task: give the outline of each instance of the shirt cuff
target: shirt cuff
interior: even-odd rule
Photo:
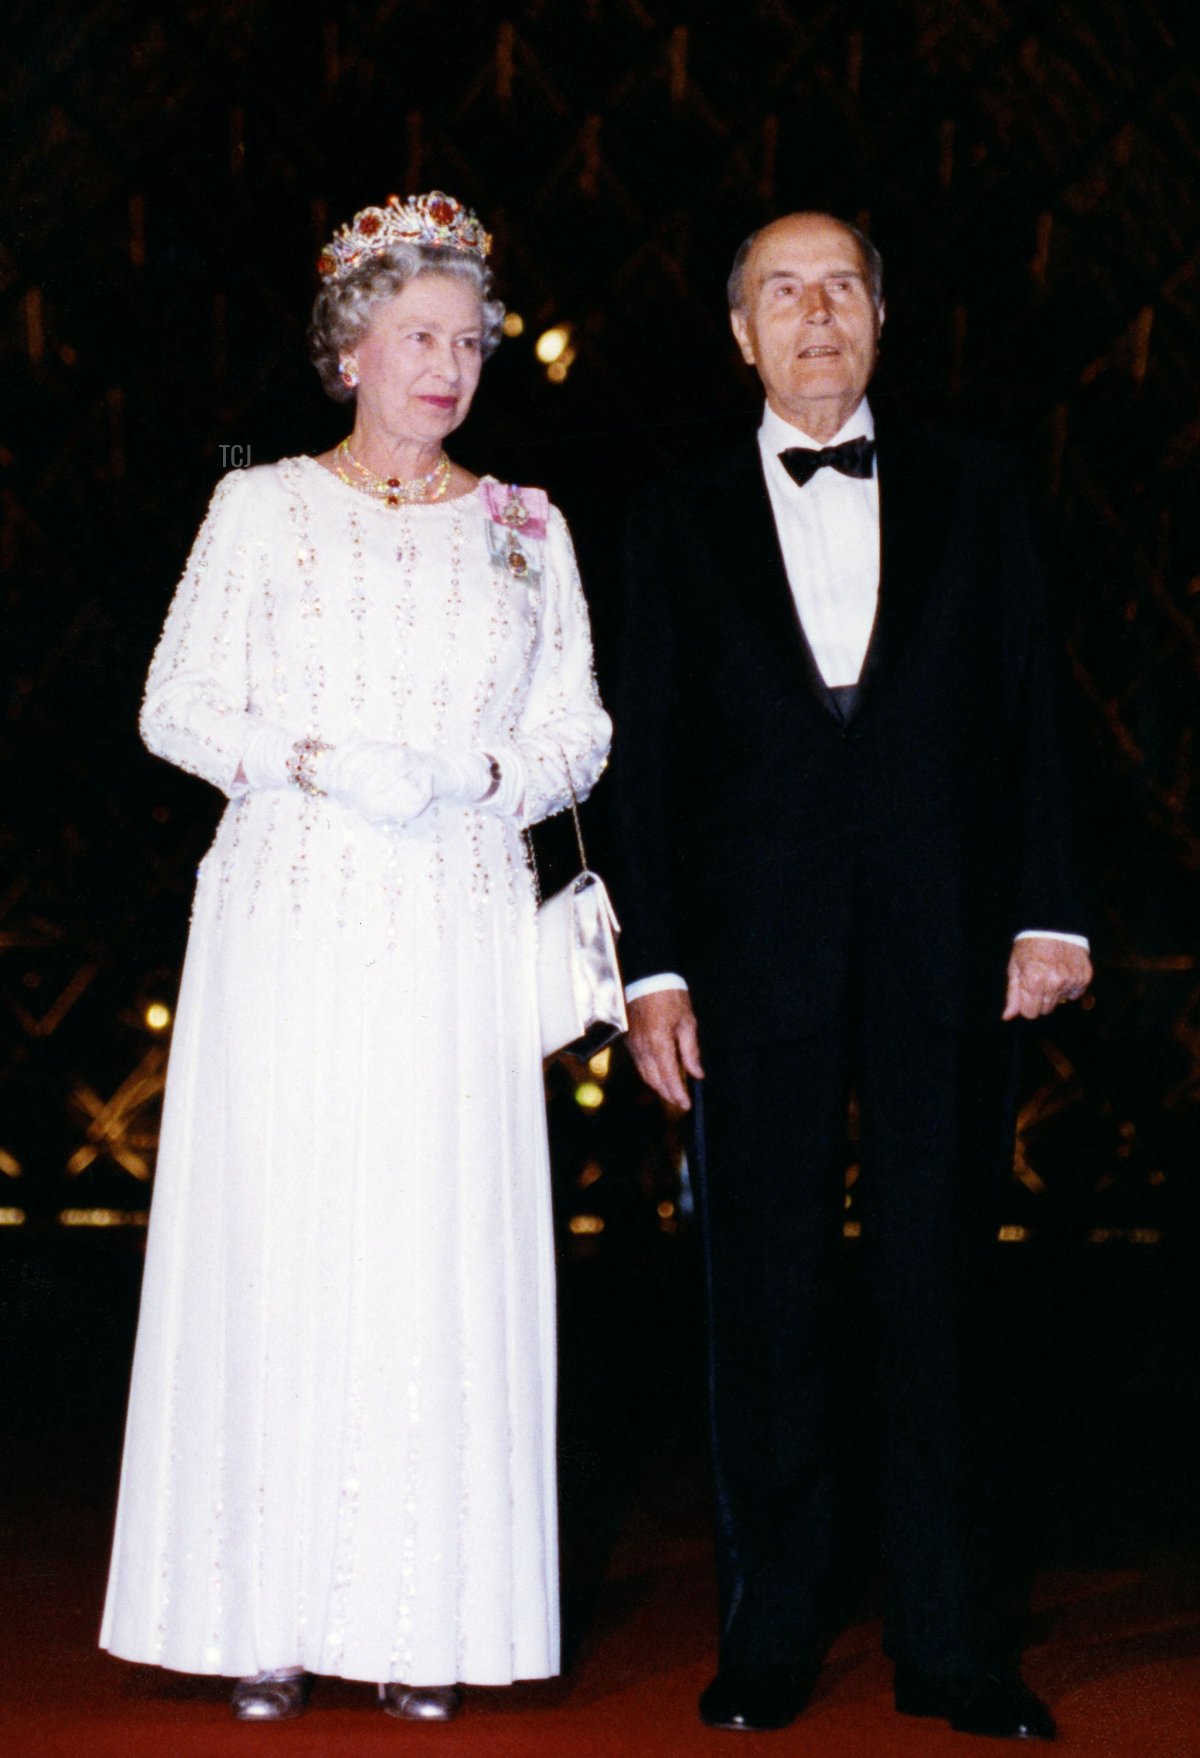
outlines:
[[[1071,933],[1049,930],[1038,929],[1021,931],[1013,937],[1015,941],[1031,938],[1047,938],[1080,947],[1090,954],[1090,943],[1087,937]]]
[[[675,973],[661,973],[638,979],[631,983],[625,985],[625,998],[627,1003],[647,994],[670,990],[687,991],[688,985],[682,977]]]

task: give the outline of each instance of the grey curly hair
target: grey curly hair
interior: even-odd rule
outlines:
[[[476,255],[420,244],[399,244],[366,259],[341,279],[324,283],[317,294],[308,331],[309,353],[326,393],[337,402],[351,401],[355,392],[341,380],[341,360],[367,333],[376,307],[399,294],[411,282],[424,274],[445,274],[468,281],[480,295],[483,323],[482,354],[485,359],[495,351],[501,340],[504,304],[488,298],[492,282],[490,271]]]

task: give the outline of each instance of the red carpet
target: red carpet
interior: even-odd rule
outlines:
[[[472,1691],[463,1717],[449,1728],[417,1728],[384,1718],[367,1687],[318,1680],[310,1711],[299,1721],[263,1728],[232,1723],[223,1680],[196,1680],[112,1660],[95,1649],[107,1531],[100,1510],[61,1506],[49,1529],[40,1520],[26,1523],[27,1540],[0,1588],[8,1677],[0,1719],[0,1750],[12,1758],[138,1758],[142,1755],[271,1753],[274,1758],[454,1754],[469,1758],[572,1758],[730,1754],[747,1748],[854,1758],[926,1758],[1003,1750],[997,1743],[956,1736],[941,1724],[900,1718],[892,1711],[877,1622],[858,1623],[840,1637],[810,1709],[790,1731],[752,1737],[706,1731],[696,1719],[695,1698],[709,1677],[712,1597],[707,1543],[697,1532],[662,1533],[662,1508],[651,1512],[641,1498],[617,1544],[589,1631],[567,1679],[505,1691]],[[1028,1678],[1051,1701],[1062,1724],[1061,1750],[1101,1758],[1191,1758],[1200,1753],[1200,1626],[1185,1589],[1166,1567],[1118,1573],[1043,1576],[1035,1594]]]
[[[227,1709],[228,1681],[193,1679],[114,1660],[97,1649],[139,1261],[77,1248],[25,1248],[0,1264],[0,1316],[7,1345],[6,1434],[0,1441],[0,1618],[6,1666],[0,1708],[2,1758],[259,1758],[367,1758],[403,1752],[413,1758],[672,1758],[760,1751],[836,1758],[952,1758],[1014,1749],[895,1715],[877,1620],[865,1613],[839,1637],[810,1708],[791,1730],[756,1737],[704,1730],[694,1705],[713,1668],[713,1603],[698,1368],[701,1328],[687,1259],[616,1260],[609,1271],[564,1263],[563,1520],[571,1623],[581,1634],[565,1679],[468,1695],[466,1713],[450,1727],[422,1728],[384,1718],[369,1687],[319,1680],[306,1716],[274,1727],[234,1724]],[[1072,1266],[1011,1259],[1002,1383],[1012,1397],[1014,1553],[1039,1559],[1027,1629],[1026,1673],[1061,1721],[1060,1751],[1092,1758],[1200,1758],[1200,1543],[1195,1496],[1200,1410],[1194,1366],[1196,1279],[1186,1263],[1133,1266],[1092,1254]]]

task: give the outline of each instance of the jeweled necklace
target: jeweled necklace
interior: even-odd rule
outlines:
[[[436,502],[443,498],[450,483],[452,468],[448,455],[442,450],[433,469],[426,475],[410,479],[384,478],[369,470],[350,450],[348,440],[344,439],[335,449],[335,474],[346,484],[370,495],[391,507],[414,503]],[[343,455],[357,473],[356,480],[336,460]]]

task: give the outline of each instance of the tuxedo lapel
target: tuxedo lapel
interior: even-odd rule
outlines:
[[[880,423],[877,441],[877,465],[880,505],[880,581],[876,616],[860,679],[860,690],[874,692],[880,680],[897,667],[917,631],[923,607],[940,573],[957,482],[947,479],[953,468],[940,456],[935,466],[920,433]]]
[[[787,667],[835,719],[841,718],[836,702],[822,677],[795,606],[763,472],[757,437],[751,434],[734,448],[713,508],[714,558],[722,590],[736,593],[748,635],[768,664]]]

